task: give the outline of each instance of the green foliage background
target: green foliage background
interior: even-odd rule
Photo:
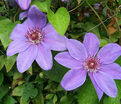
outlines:
[[[38,66],[35,61],[29,69],[29,70],[22,74],[17,71],[16,64],[16,59],[17,55],[10,57],[6,57],[6,50],[8,46],[11,41],[9,38],[11,33],[13,29],[17,23],[22,23],[24,21],[19,21],[19,14],[23,11],[16,5],[11,6],[10,4],[12,0],[6,0],[6,2],[0,0],[0,104],[121,104],[121,81],[116,79],[116,83],[118,88],[118,94],[116,98],[111,98],[104,94],[102,99],[99,102],[95,89],[88,76],[84,85],[72,91],[68,92],[63,89],[60,84],[61,80],[64,75],[69,69],[65,68],[54,61],[53,67],[51,71],[44,71]],[[63,2],[60,0],[32,0],[31,5],[35,5],[39,7],[41,11],[46,12],[48,20],[54,27],[59,34],[67,36],[69,38],[73,38],[82,41],[84,36],[86,32],[90,32],[94,33],[99,37],[100,41],[100,48],[107,44],[111,42],[115,42],[121,45],[121,32],[120,28],[121,24],[121,0],[70,0],[70,2]],[[94,7],[95,3],[102,3],[97,11]],[[121,65],[121,57],[115,61]],[[52,52],[54,57],[58,52]],[[87,12],[88,16],[83,15]]]

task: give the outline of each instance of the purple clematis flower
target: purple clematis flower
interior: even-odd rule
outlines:
[[[96,35],[95,35],[92,33],[87,33],[85,36],[83,44],[80,42],[76,40],[72,39],[67,40],[67,46],[68,52],[64,52],[60,53],[55,56],[55,60],[62,65],[67,67],[72,69],[66,73],[62,80],[61,84],[64,89],[68,91],[72,90],[80,86],[85,82],[87,73],[88,71],[88,74],[96,90],[99,100],[102,98],[104,92],[108,95],[112,97],[116,97],[117,93],[117,88],[114,79],[121,79],[121,67],[117,64],[113,62],[121,55],[121,48],[118,44],[112,43],[109,44],[103,47],[99,52],[98,51],[99,49],[99,40]],[[96,53],[98,52],[98,54]]]
[[[46,24],[46,15],[39,10],[36,6],[32,6],[29,10],[28,13],[28,17],[26,21],[22,24],[18,24],[14,29],[11,35],[12,36],[9,38],[13,40],[8,47],[7,52],[7,56],[11,56],[17,53],[19,53],[17,59],[17,67],[19,72],[22,73],[26,71],[32,64],[35,59],[39,66],[45,70],[49,70],[52,68],[53,62],[51,51],[51,50],[62,51],[66,49],[66,47],[65,42],[67,38],[58,34],[50,23]]]
[[[16,1],[21,8],[21,9],[26,10],[30,7],[31,0],[16,0]]]

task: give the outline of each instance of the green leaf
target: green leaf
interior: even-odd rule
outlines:
[[[24,102],[22,101],[22,97],[20,100],[20,104],[31,104],[29,102],[31,101]]]
[[[62,78],[64,75],[68,70],[68,69],[62,66],[55,61],[54,62],[53,68],[49,71],[44,71],[43,69],[43,73],[47,75],[48,78],[54,81],[59,82],[63,79]]]
[[[29,102],[31,101],[28,101],[24,102],[21,97],[20,102],[20,104],[31,104]]]
[[[4,104],[16,104],[18,102],[11,96],[6,96],[4,100]]]
[[[32,83],[26,83],[24,86],[24,88],[22,96],[22,100],[23,102],[27,102],[29,99],[30,98],[35,98],[36,97],[38,93],[37,88],[36,89]]]
[[[121,32],[115,32],[115,33],[109,36],[110,41],[113,42],[117,42],[120,37]]]
[[[121,66],[121,55],[115,62]]]
[[[118,24],[121,25],[121,20],[120,21],[119,19]]]
[[[6,60],[6,56],[2,55],[1,57],[0,55],[0,61],[1,59],[0,64],[0,71],[2,69],[4,65]]]
[[[46,99],[52,99],[54,95],[55,94],[48,94],[47,96],[46,94]]]
[[[44,104],[44,100],[45,100],[42,94],[42,92],[39,92],[38,96],[32,100],[33,104]],[[40,99],[41,99],[41,100],[40,101]]]
[[[53,104],[56,104],[57,100],[57,95],[55,95],[53,99]]]
[[[7,60],[5,64],[5,65],[7,72],[9,72],[15,63],[16,61],[17,56],[15,54],[14,56],[8,57],[7,56]]]
[[[18,72],[17,70],[15,73],[14,71],[13,80],[16,80],[22,78],[23,74]]]
[[[100,47],[102,47],[109,43],[109,40],[108,42],[106,38],[104,39],[100,39]]]
[[[23,83],[25,81],[22,80],[23,74],[19,73],[16,69],[16,71],[14,71],[12,84],[12,88],[14,88],[18,83],[19,85]]]
[[[0,85],[0,100],[7,94],[9,90],[9,86],[7,85],[4,86],[3,84],[1,87]]]
[[[98,99],[97,94],[93,85],[91,81],[87,78],[87,79],[84,85],[82,86],[81,86],[79,94],[77,96],[79,104],[98,104]]]
[[[21,85],[15,88],[14,89],[12,93],[13,96],[22,96],[24,88],[24,85]]]
[[[0,39],[5,49],[6,49],[10,42],[11,42],[10,38],[9,38],[12,31],[15,25],[15,24],[12,23],[9,19],[4,17],[0,17]]]
[[[48,15],[48,18],[49,22],[50,22],[58,33],[63,36],[65,33],[68,27],[70,20],[70,16],[67,10],[65,9],[67,8],[62,7],[60,8],[59,8],[55,14],[50,10],[49,11],[47,17]]]
[[[71,99],[66,95],[64,96],[60,99],[60,104],[72,104],[72,100],[74,99]],[[82,104],[83,104],[83,103],[82,102]]]
[[[44,12],[48,12],[50,8],[51,0],[46,0],[42,2],[43,1],[38,0],[34,0],[31,5],[36,5],[40,10]]]
[[[121,0],[118,0],[118,1],[121,6]]]
[[[0,72],[0,87],[2,85],[4,78],[4,76],[2,72]]]
[[[36,97],[38,93],[37,87],[36,89],[32,83],[26,83],[24,84],[19,86],[14,89],[12,95],[15,96],[21,96],[21,101],[23,104],[28,102],[30,97],[31,99]]]
[[[86,22],[83,26],[82,28],[86,31],[91,32],[98,36],[99,39],[100,37],[99,29],[97,27],[96,28],[94,24],[90,22]],[[95,27],[95,28],[94,29],[94,27]]]
[[[116,79],[116,84],[118,89],[118,93],[116,98],[112,98],[108,96],[104,97],[103,104],[120,104],[121,94],[121,81],[117,80]]]

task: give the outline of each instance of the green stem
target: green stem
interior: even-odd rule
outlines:
[[[19,13],[20,9],[21,8],[18,8],[16,14],[14,16],[13,21],[15,24],[17,14]]]
[[[107,32],[108,35],[108,31],[107,28],[98,14],[95,10],[89,3],[87,0],[86,1],[86,2],[88,5],[92,10],[98,18],[99,19],[101,23],[104,27]]]
[[[8,1],[5,1],[3,0],[4,3],[7,10],[8,9],[9,11]]]
[[[81,6],[85,1],[85,0],[84,1],[80,3],[81,4],[69,11],[69,13],[75,10]]]
[[[3,51],[2,53],[1,49],[0,52],[4,55],[5,55]]]

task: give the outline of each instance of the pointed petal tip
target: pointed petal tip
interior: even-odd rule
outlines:
[[[71,91],[74,90],[67,87],[61,82],[61,84],[62,88],[66,91]]]
[[[100,102],[101,100],[101,99],[103,96],[99,97],[98,98]]]
[[[19,74],[20,73],[24,73],[26,71],[22,71],[18,69]]]
[[[89,72],[91,73],[88,73],[89,76],[95,88],[99,101],[100,101],[103,95],[103,92],[99,87],[95,81],[93,75],[93,73]]]
[[[9,53],[9,49],[7,49],[6,55],[8,56],[12,56],[10,52]]]
[[[21,8],[23,10],[27,10],[30,6],[31,0],[16,0],[16,1]]]
[[[97,55],[97,58],[99,58],[101,63],[105,64],[109,64],[114,62],[120,55],[121,57],[121,46],[116,43],[110,43],[101,48]]]
[[[49,66],[50,67],[46,66],[43,68],[42,67],[43,70],[48,71],[52,69],[52,65],[51,67]]]
[[[8,56],[14,56],[12,55],[8,52],[5,54]]]
[[[17,65],[17,69],[19,73],[24,73],[26,70],[18,66],[18,62],[16,63]]]
[[[97,84],[104,93],[111,97],[116,97],[117,95],[117,87],[114,80],[107,74],[103,73],[105,72],[99,71],[99,73],[97,73],[93,74],[95,80]]]
[[[12,53],[9,45],[6,52],[7,57],[8,56],[13,56],[14,55],[13,51]]]

